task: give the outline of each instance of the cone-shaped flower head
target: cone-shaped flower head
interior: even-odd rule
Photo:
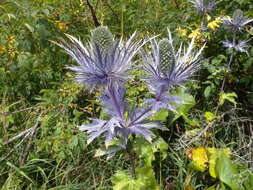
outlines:
[[[162,39],[158,44],[159,52],[159,59],[160,57],[159,65],[159,69],[162,71],[160,72],[167,71],[172,64],[172,59],[173,61],[172,56],[173,56],[171,50],[171,46],[169,40],[166,38]]]
[[[152,53],[143,52],[144,68],[148,76],[145,80],[151,91],[154,94],[155,98],[150,99],[146,100],[146,104],[152,104],[154,109],[158,110],[162,108],[173,110],[173,107],[168,102],[174,102],[178,103],[180,102],[176,97],[168,96],[167,93],[173,86],[182,86],[184,82],[188,81],[193,75],[200,67],[200,61],[199,57],[204,47],[204,46],[198,51],[194,51],[194,38],[191,42],[188,47],[189,48],[182,47],[182,43],[176,52],[173,43],[173,39],[169,30],[169,38],[158,43],[157,43],[156,39],[152,41]]]
[[[231,17],[225,17],[221,19],[223,23],[223,25],[227,27],[233,31],[233,32],[242,31],[244,27],[248,24],[253,21],[253,19],[249,19],[243,16],[243,12],[239,9],[238,9],[234,11],[232,19]]]
[[[114,42],[113,36],[112,34],[107,27],[103,26],[100,26],[93,30],[92,33],[91,39],[94,44],[98,45],[103,52],[109,53],[111,50],[113,46]]]
[[[92,89],[98,86],[102,86],[105,87],[111,84],[116,84],[116,85],[124,83],[125,80],[131,78],[126,74],[131,70],[132,66],[131,62],[132,59],[141,47],[145,42],[141,43],[142,42],[136,40],[136,34],[135,32],[125,44],[122,39],[118,40],[114,40],[113,36],[107,27],[102,26],[97,28],[92,32],[91,41],[85,45],[78,39],[70,35],[66,34],[67,39],[61,39],[60,42],[61,43],[53,42],[65,50],[78,64],[77,66],[67,67],[76,73],[76,80],[87,85]]]

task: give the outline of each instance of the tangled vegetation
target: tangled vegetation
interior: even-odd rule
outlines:
[[[95,189],[134,190],[253,190],[253,49],[252,45],[253,27],[253,3],[249,0],[188,0],[113,0],[109,1],[95,0],[2,0],[0,4],[0,175],[0,190],[39,190],[76,189],[91,190]]]

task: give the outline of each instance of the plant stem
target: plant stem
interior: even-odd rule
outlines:
[[[234,50],[232,50],[232,52],[230,56],[228,64],[228,68],[230,69],[232,61],[233,61],[234,54]],[[222,80],[222,84],[220,92],[221,93],[225,92],[224,91],[226,80],[226,76],[225,74],[223,81]],[[235,45],[236,41],[236,36],[237,32],[235,31],[233,31],[233,45]],[[218,105],[215,111],[215,116],[217,114],[219,107],[219,105]]]
[[[115,90],[116,90],[112,85],[108,87],[109,95],[111,99],[114,103],[115,110],[120,118],[123,119],[124,116],[122,115],[124,115],[123,110],[120,109],[120,102],[118,102],[117,97],[116,99]]]
[[[229,70],[233,59],[234,53],[233,51],[230,56],[229,62],[228,65]],[[225,91],[224,90],[224,88],[226,80],[226,76],[225,76],[222,83],[221,92]]]
[[[148,108],[141,113],[143,114],[141,114],[136,118],[132,121],[130,122],[129,127],[131,126],[142,117],[149,112],[152,111],[152,107],[150,107]]]
[[[131,166],[131,174],[134,179],[136,179],[135,166],[135,162],[134,153],[132,149],[132,144],[130,140],[129,140],[126,147],[126,150],[129,155],[130,162]]]
[[[221,93],[225,92],[224,91],[224,89],[226,81],[226,76],[225,74],[223,81],[222,80],[222,84],[220,92]],[[234,56],[234,51],[233,51],[230,56],[228,64],[228,65],[229,70]],[[219,107],[219,105],[218,105],[215,111],[215,116],[217,114]]]
[[[100,24],[97,18],[95,11],[93,7],[89,1],[90,0],[86,0],[86,2],[89,8],[90,9],[94,24],[96,27],[100,26]]]

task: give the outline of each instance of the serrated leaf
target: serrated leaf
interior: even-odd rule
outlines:
[[[160,189],[156,182],[155,175],[152,166],[142,166],[144,167],[137,168],[136,171],[136,178],[132,178],[129,174],[124,171],[117,171],[115,175],[112,178],[112,183],[114,184],[113,189],[114,190],[158,190]]]
[[[137,188],[135,180],[129,175],[126,172],[122,171],[117,171],[115,175],[112,178],[112,183],[116,185],[113,186],[113,190],[135,190],[133,189]]]

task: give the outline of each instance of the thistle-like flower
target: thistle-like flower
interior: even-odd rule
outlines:
[[[229,41],[225,41],[223,42],[223,46],[230,50],[233,50],[238,52],[247,53],[245,54],[249,55],[247,49],[249,46],[248,42],[252,39],[252,38],[248,40],[239,40],[237,44],[234,42]]]
[[[170,96],[166,93],[174,86],[182,86],[184,82],[188,81],[191,76],[200,69],[200,61],[199,57],[204,47],[204,46],[197,52],[193,51],[194,40],[193,38],[191,42],[187,49],[183,48],[182,43],[176,52],[173,43],[173,39],[169,30],[169,39],[164,39],[159,43],[155,40],[152,41],[152,54],[149,54],[144,51],[142,55],[143,55],[144,64],[144,68],[148,76],[145,80],[151,91],[155,97],[151,99],[146,100],[146,104],[147,103],[153,106],[153,109],[158,110],[164,108],[174,110],[170,103],[173,102],[180,103],[181,101],[176,97]]]
[[[242,31],[244,27],[248,24],[253,21],[253,19],[250,19],[243,16],[243,12],[239,9],[238,9],[234,11],[232,19],[231,17],[225,17],[221,19],[224,26],[225,26],[232,30],[233,32]]]
[[[198,12],[203,14],[210,13],[211,13],[215,6],[217,4],[215,0],[191,0],[188,2],[191,2],[195,8],[196,8]]]
[[[105,136],[105,144],[107,145],[115,138],[120,138],[122,143],[121,146],[122,148],[126,148],[128,140],[129,134],[141,135],[147,140],[151,142],[152,138],[155,134],[149,129],[155,128],[165,130],[168,128],[163,127],[159,122],[155,121],[150,121],[146,119],[153,113],[152,109],[146,109],[141,107],[127,111],[126,106],[127,105],[124,98],[125,94],[125,89],[121,87],[117,86],[109,86],[104,92],[102,96],[100,96],[100,100],[106,112],[112,119],[107,120],[93,119],[93,122],[90,124],[84,124],[78,128],[82,131],[86,131],[89,135],[87,142],[90,143],[96,138],[100,136]]]
[[[102,26],[97,28],[92,32],[92,36],[90,42],[84,46],[82,42],[74,37],[70,35],[66,34],[67,40],[61,39],[60,43],[53,42],[65,50],[78,64],[78,66],[67,67],[71,70],[76,72],[76,81],[86,84],[92,89],[98,86],[107,86],[112,83],[113,84],[118,84],[124,81],[130,77],[126,74],[132,67],[131,61],[132,59],[144,43],[139,42],[141,41],[136,41],[136,34],[135,32],[125,44],[122,39],[118,40],[114,40],[113,36],[107,27]]]

